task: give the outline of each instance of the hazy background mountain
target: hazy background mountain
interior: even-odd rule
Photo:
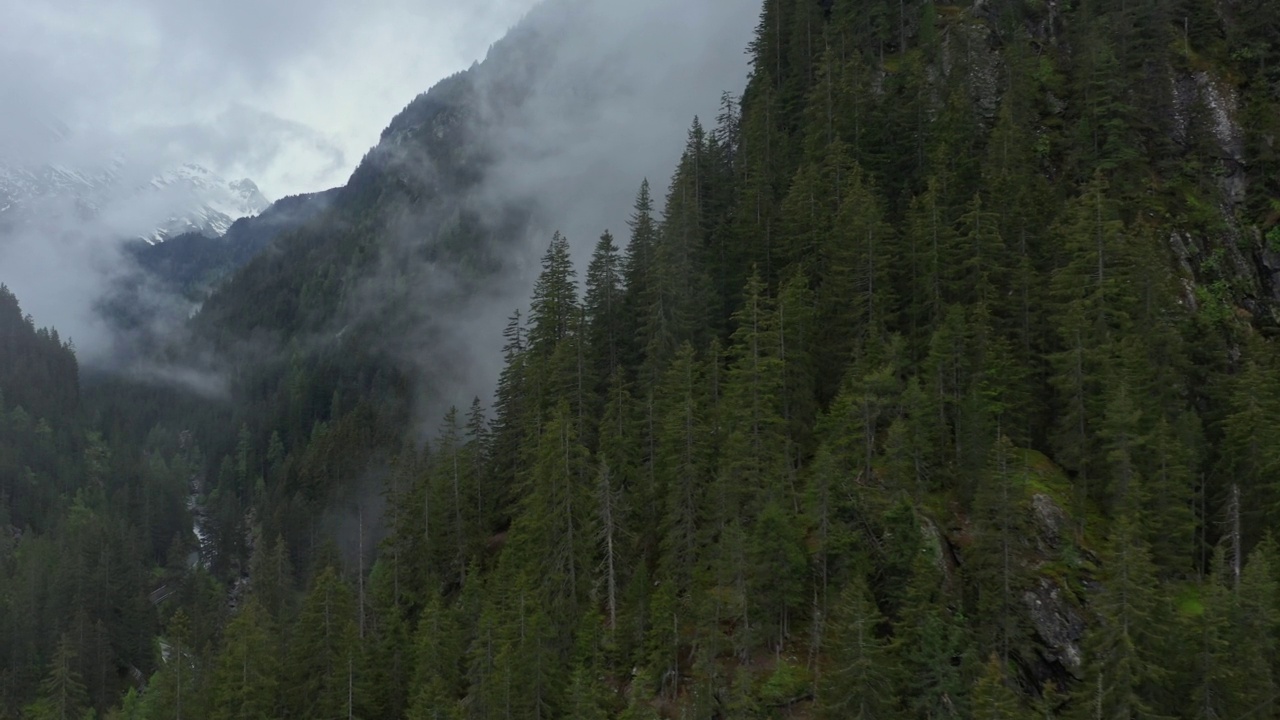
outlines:
[[[501,0],[477,6],[438,2],[389,2],[362,9],[340,2],[277,4],[267,11],[253,3],[224,4],[215,12],[153,0],[130,0],[105,13],[77,2],[5,5],[0,34],[0,95],[8,108],[0,122],[0,155],[8,176],[43,187],[50,178],[65,186],[92,187],[105,182],[133,191],[190,164],[227,179],[250,178],[268,199],[320,192],[342,183],[391,115],[415,94],[478,57],[533,4],[532,0]],[[0,273],[23,295],[25,308],[59,325],[90,363],[115,343],[93,308],[119,278],[135,272],[130,253],[114,240],[160,231],[210,230],[260,202],[241,206],[234,192],[214,202],[169,202],[193,188],[184,180],[164,192],[142,192],[98,217],[110,222],[106,232],[85,226],[75,203],[55,202],[38,212],[39,225],[26,224],[21,237],[6,236],[0,249]]]
[[[223,235],[239,218],[257,215],[270,204],[251,179],[228,181],[198,165],[188,164],[140,180],[138,172],[130,168],[126,159],[118,158],[106,168],[73,168],[51,165],[33,167],[0,165],[0,233],[10,236],[48,230],[56,233],[59,226],[77,225],[89,232],[101,233],[105,242],[139,238],[153,245],[178,235],[192,233],[214,238]]]
[[[500,364],[502,337],[494,332],[514,310],[523,307],[538,270],[537,261],[557,229],[570,237],[578,259],[584,261],[602,230],[623,232],[641,179],[652,178],[655,198],[665,194],[665,177],[679,158],[683,139],[696,115],[715,121],[723,92],[741,84],[746,73],[744,48],[754,22],[753,14],[730,2],[601,5],[580,0],[555,0],[539,6],[490,51],[485,61],[434,86],[396,116],[335,198],[329,213],[250,265],[208,303],[197,325],[216,329],[224,350],[234,338],[255,354],[303,339],[328,342],[338,337],[350,348],[383,357],[402,370],[419,395],[425,418],[447,406],[490,394]],[[663,19],[678,11],[683,20],[677,27]]]

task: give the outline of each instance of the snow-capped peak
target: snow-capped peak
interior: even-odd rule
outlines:
[[[187,164],[158,175],[151,180],[150,187],[163,194],[185,198],[189,201],[177,204],[180,211],[161,223],[145,239],[153,243],[187,232],[195,232],[211,236],[220,236],[238,219],[259,214],[270,204],[253,181],[248,179],[228,181],[199,165]]]
[[[123,158],[114,158],[106,168],[90,169],[51,164],[40,166],[7,165],[0,160],[0,228],[38,224],[58,224],[66,221],[100,226],[103,232],[123,237],[138,237],[154,244],[181,234],[194,232],[213,237],[222,235],[237,219],[258,214],[270,204],[253,182],[247,179],[229,181],[200,165],[186,164],[157,174],[145,182],[137,182],[139,175]]]

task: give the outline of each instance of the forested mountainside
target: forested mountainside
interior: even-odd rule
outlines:
[[[260,253],[279,235],[305,225],[327,209],[337,190],[286,197],[273,203],[256,216],[237,219],[220,238],[188,233],[159,244],[138,243],[128,249],[140,268],[155,278],[171,284],[173,289],[199,300],[221,281],[245,265]]]
[[[393,284],[370,297],[361,270],[383,262],[409,269],[445,257],[466,271],[449,293],[501,282],[504,227],[525,228],[527,207],[468,215],[465,188],[489,167],[467,97],[476,76],[460,74],[409,106],[326,213],[251,263],[211,299],[193,327],[237,364],[222,403],[173,402],[164,390],[109,385],[77,392],[73,354],[0,295],[0,481],[11,530],[0,534],[0,713],[23,717],[699,718],[1238,718],[1276,715],[1280,628],[1275,476],[1280,467],[1280,375],[1275,344],[1280,224],[1276,135],[1280,118],[1280,5],[1262,0],[999,1],[766,0],[751,49],[751,81],[712,124],[695,122],[664,198],[641,185],[626,235],[599,237],[589,265],[574,268],[569,238],[551,237],[530,304],[505,327],[505,366],[492,404],[449,411],[426,447],[417,442],[409,366],[375,340],[413,325],[395,301],[419,296]],[[438,234],[404,252],[405,209]],[[244,364],[245,347],[284,352],[276,363]],[[199,541],[176,508],[189,495]],[[338,332],[357,304],[366,324]]]
[[[112,343],[110,348],[101,348],[94,359],[114,372],[154,356],[181,343],[174,338],[175,328],[181,328],[201,306],[205,300],[240,269],[266,250],[277,238],[317,220],[328,209],[336,190],[288,197],[271,204],[261,214],[236,220],[222,236],[214,237],[190,232],[155,244],[140,240],[123,246],[123,268],[95,304],[94,313],[110,331]]]

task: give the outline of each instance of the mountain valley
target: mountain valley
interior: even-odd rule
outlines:
[[[1280,7],[1264,0],[973,0],[788,0],[622,3],[545,0],[474,64],[411,100],[340,188],[267,203],[251,182],[228,183],[193,165],[136,191],[183,196],[164,220],[136,223],[97,311],[111,322],[109,350],[85,354],[0,287],[0,718],[575,718],[1205,718],[1275,717],[1280,696],[1280,353]],[[0,225],[21,232],[49,220],[47,203],[106,220],[107,198],[128,194],[109,176],[49,168],[0,170]]]

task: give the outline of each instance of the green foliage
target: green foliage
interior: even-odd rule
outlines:
[[[830,629],[823,641],[828,650],[829,663],[820,676],[817,701],[825,717],[862,719],[878,717],[888,713],[893,704],[892,691],[892,662],[887,643],[881,635],[884,622],[863,581],[855,578],[845,586],[833,611]]]
[[[39,700],[27,709],[26,715],[36,720],[78,720],[88,712],[88,700],[86,690],[81,677],[75,668],[76,652],[69,637],[63,636],[58,645],[51,661],[49,673],[41,684]]]
[[[210,681],[210,718],[217,720],[228,720],[232,718],[249,718],[264,720],[278,715],[278,696],[281,673],[279,649],[275,645],[276,631],[267,612],[255,599],[251,599],[227,626],[219,655],[214,665]]]
[[[724,96],[715,130],[693,122],[664,198],[640,185],[625,249],[606,231],[583,269],[559,232],[546,250],[528,310],[510,318],[492,414],[478,401],[424,433],[414,401],[436,404],[435,385],[369,348],[420,329],[424,268],[455,274],[459,294],[484,292],[528,217],[478,217],[464,197],[485,171],[467,131],[473,79],[458,77],[416,101],[390,128],[406,154],[397,164],[374,153],[324,215],[230,278],[193,323],[234,376],[227,403],[212,405],[117,381],[97,381],[83,398],[72,349],[0,295],[0,713],[47,717],[290,717],[487,718],[828,717],[832,718],[1231,717],[1272,713],[1279,665],[1276,549],[1267,535],[1280,507],[1280,374],[1265,319],[1272,283],[1231,240],[1242,217],[1266,229],[1263,249],[1276,251],[1278,36],[1276,3],[1193,0],[1072,3],[766,0],[751,50],[751,78],[741,99]],[[280,356],[248,364],[234,353],[267,337],[281,339]],[[1237,134],[1217,128],[1221,97],[1235,98]],[[427,234],[411,251],[390,240],[407,223]],[[415,363],[451,378],[447,347]],[[401,165],[418,161],[439,171],[431,188]],[[386,286],[363,283],[372,267],[396,269]]]
[[[302,604],[290,645],[283,685],[286,705],[293,713],[316,717],[339,717],[350,713],[352,689],[357,681],[358,642],[355,605],[349,589],[331,567],[323,570],[315,579]]]
[[[761,684],[757,693],[760,703],[766,706],[788,706],[807,696],[811,691],[813,679],[805,667],[793,661],[781,660]]]

